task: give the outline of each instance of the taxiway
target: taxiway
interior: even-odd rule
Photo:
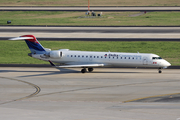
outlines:
[[[97,68],[91,73],[82,74],[79,69],[64,69],[46,68],[14,67],[0,67],[0,114],[0,119],[4,119],[8,120],[12,119],[16,120],[21,119],[33,119],[37,120],[42,119],[47,120],[51,119],[75,120],[83,119],[82,120],[121,120],[157,120],[161,119],[166,120],[177,120],[180,116],[180,100],[172,95],[179,95],[180,91],[180,69],[165,69],[162,74],[159,74],[156,69],[124,69],[112,68]],[[169,98],[173,102],[164,101],[160,99],[157,101],[157,97],[162,98]],[[152,98],[156,98],[153,102]],[[173,101],[174,97],[177,101]],[[149,101],[146,99],[152,99]]]
[[[19,26],[0,26],[0,39],[3,40],[8,39],[12,37],[18,37],[22,35],[29,34],[31,34],[35,36],[40,40],[90,40],[88,41],[93,40],[97,41],[98,40],[102,41],[106,40],[112,41],[110,40],[118,41],[122,41],[122,40],[126,41],[130,40],[131,41],[138,41],[136,40],[145,41],[179,41],[180,37],[180,27],[47,27],[27,26],[23,26],[25,27]]]
[[[36,6],[1,6],[0,9],[0,11],[87,11],[88,9],[88,7],[86,6],[70,6],[72,7],[66,6],[68,7],[64,6],[56,6],[58,7],[54,6],[53,7],[51,6],[40,6],[42,7]],[[176,6],[170,6],[172,7],[166,6],[168,7],[156,6],[130,6],[126,7],[122,6],[105,6],[107,7],[101,6],[90,6],[91,10],[98,11],[180,11],[180,7]]]

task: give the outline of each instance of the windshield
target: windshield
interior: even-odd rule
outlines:
[[[153,60],[162,59],[161,57],[152,57]]]

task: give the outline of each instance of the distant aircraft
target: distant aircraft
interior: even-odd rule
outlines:
[[[19,37],[8,39],[11,40],[25,40],[31,52],[28,55],[34,58],[41,59],[39,60],[49,61],[50,63],[53,67],[64,68],[74,68],[72,67],[78,68],[82,68],[81,72],[83,73],[87,72],[87,68],[89,72],[92,72],[94,67],[112,66],[133,67],[141,67],[158,68],[159,73],[161,73],[161,68],[166,68],[171,65],[170,63],[163,59],[159,56],[155,54],[143,53],[132,53],[112,52],[102,52],[82,51],[72,51],[68,49],[50,50],[52,49],[44,48],[33,35],[24,35]],[[59,66],[54,65],[53,62],[63,64]]]

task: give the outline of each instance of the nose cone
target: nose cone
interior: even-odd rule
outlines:
[[[168,62],[166,60],[164,63],[164,66],[168,67],[172,65]]]
[[[167,66],[171,66],[172,65],[168,62],[167,61]]]

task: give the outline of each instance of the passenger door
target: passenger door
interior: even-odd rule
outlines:
[[[147,57],[143,57],[143,65],[148,65],[148,61]]]

